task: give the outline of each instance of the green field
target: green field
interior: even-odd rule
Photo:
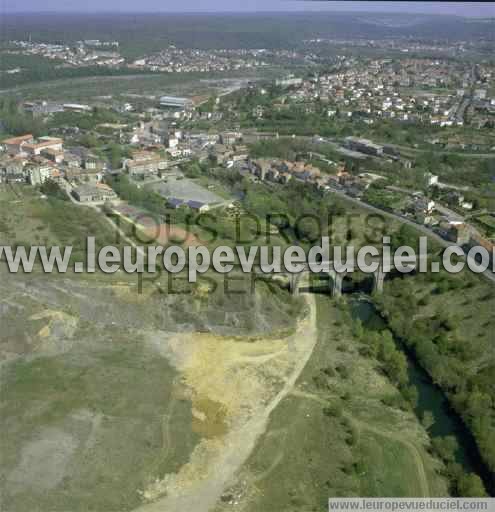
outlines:
[[[102,215],[94,209],[74,204],[70,201],[53,198],[42,198],[40,193],[28,185],[0,185],[0,241],[6,244],[23,246],[28,247],[32,245],[59,246],[72,246],[72,260],[85,259],[86,237],[91,236],[95,237],[97,247],[102,247],[106,245],[118,245],[115,233],[110,225],[106,223]]]
[[[377,362],[360,354],[360,344],[351,334],[347,313],[330,299],[319,296],[318,301],[318,317],[319,341],[308,364],[301,375],[293,391],[272,414],[267,430],[231,488],[225,492],[224,501],[228,502],[233,495],[247,511],[324,511],[329,497],[348,496],[447,496],[446,482],[439,474],[443,465],[429,455],[429,439],[413,413],[384,405],[382,399],[399,393],[383,375]],[[219,504],[217,511],[229,510],[229,505]]]
[[[2,392],[0,403],[3,421],[2,439],[0,446],[2,461],[0,476],[3,491],[2,508],[9,511],[22,510],[118,511],[131,510],[142,502],[138,491],[145,488],[156,477],[175,470],[186,462],[198,436],[191,431],[191,407],[188,401],[175,399],[171,393],[175,373],[166,360],[145,347],[142,339],[120,329],[102,331],[85,322],[72,334],[76,340],[72,348],[63,354],[16,361],[7,367],[1,378]]]

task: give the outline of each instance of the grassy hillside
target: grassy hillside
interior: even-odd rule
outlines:
[[[447,494],[446,481],[438,474],[443,465],[429,454],[429,442],[427,434],[411,411],[390,406],[383,403],[393,397],[399,398],[399,392],[383,373],[379,362],[363,354],[361,342],[354,337],[346,307],[341,307],[329,298],[318,297],[318,318],[319,340],[311,358],[292,392],[272,414],[265,434],[259,441],[256,449],[230,489],[226,491],[217,511],[229,510],[229,502],[238,501],[243,511],[269,510],[275,512],[325,509],[329,496],[443,496]]]
[[[460,415],[475,437],[481,455],[493,477],[495,473],[495,411],[493,398],[495,394],[493,375],[495,368],[495,353],[493,343],[495,296],[492,284],[466,271],[461,274],[449,275],[443,272],[438,274],[420,274],[411,278],[386,282],[384,294],[377,299],[379,306],[387,317],[391,328],[412,350],[423,367],[446,393],[452,406]]]

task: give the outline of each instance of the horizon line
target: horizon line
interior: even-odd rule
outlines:
[[[376,11],[368,10],[328,10],[324,9],[320,10],[293,10],[283,11],[271,10],[264,11],[260,10],[232,11],[227,10],[195,11],[177,11],[155,10],[142,11],[126,10],[121,11],[101,10],[88,11],[78,10],[46,10],[40,11],[34,10],[32,11],[0,10],[0,16],[5,15],[51,15],[55,14],[72,15],[137,15],[163,14],[174,15],[220,15],[224,14],[233,15],[268,15],[272,14],[281,15],[292,15],[305,14],[309,15],[334,14],[362,14],[411,15],[431,17],[444,17],[474,19],[488,19],[495,20],[495,16],[485,15],[465,15],[449,13],[435,13],[407,11],[390,11],[380,10]],[[459,0],[455,0],[455,3],[466,3]]]

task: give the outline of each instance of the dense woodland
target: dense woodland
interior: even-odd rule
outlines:
[[[421,365],[445,392],[452,406],[461,417],[474,436],[481,456],[492,475],[492,487],[495,470],[495,388],[493,376],[495,372],[495,356],[493,341],[495,294],[488,284],[480,283],[478,278],[466,272],[460,275],[452,276],[442,273],[416,276],[412,279],[397,279],[387,284],[385,293],[375,299],[393,331],[414,354]],[[455,474],[458,468],[451,466],[449,470]]]

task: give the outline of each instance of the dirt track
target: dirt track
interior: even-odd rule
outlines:
[[[251,416],[243,423],[235,426],[223,437],[202,441],[193,454],[189,463],[182,467],[178,474],[168,475],[161,482],[157,482],[154,492],[148,493],[148,497],[153,497],[153,494],[159,492],[166,495],[153,502],[139,507],[135,512],[182,512],[186,511],[207,512],[213,508],[231,481],[237,471],[247,459],[254,448],[258,439],[265,431],[271,413],[286,396],[290,393],[311,355],[317,340],[316,305],[314,296],[308,296],[307,300],[310,307],[310,314],[299,323],[296,333],[286,340],[287,346],[284,357],[288,358],[290,371],[286,373],[283,385],[264,405],[260,403]],[[255,355],[250,357],[251,361],[260,364],[267,360],[265,355],[261,355],[258,362]],[[277,353],[268,360],[272,364],[281,356]]]
[[[362,430],[370,432],[375,435],[391,439],[403,445],[410,453],[416,466],[418,475],[418,481],[423,497],[427,497],[431,496],[427,475],[426,474],[422,457],[416,445],[404,438],[404,436],[399,434],[374,427],[369,424],[356,419],[356,418],[348,413],[344,413],[348,420],[357,427],[358,430]],[[314,394],[303,392],[295,389],[292,394],[299,397],[316,401],[326,406],[330,405],[330,402]]]

